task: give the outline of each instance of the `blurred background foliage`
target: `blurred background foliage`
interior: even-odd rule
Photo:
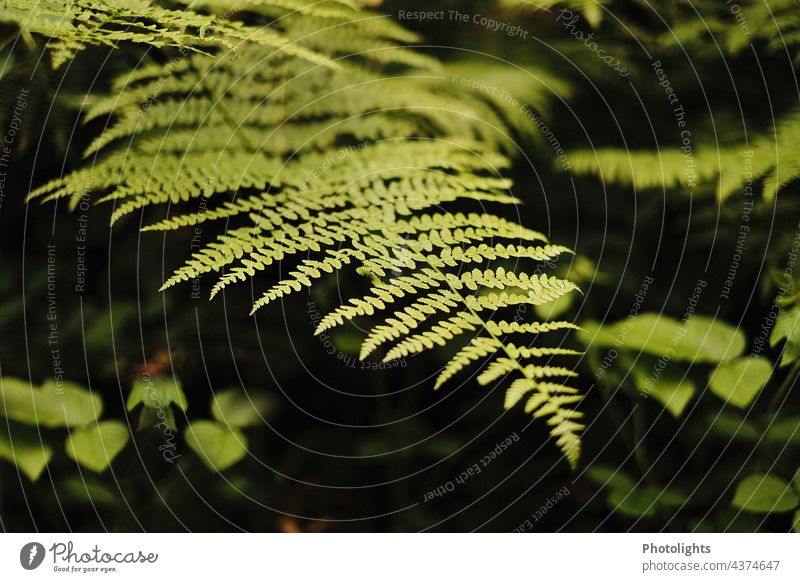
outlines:
[[[699,2],[385,1],[377,8],[424,36],[423,50],[446,62],[447,73],[478,82],[464,91],[501,90],[518,125],[517,194],[526,201],[520,221],[575,249],[578,256],[562,273],[580,284],[583,294],[540,316],[573,319],[585,329],[571,341],[586,352],[579,370],[588,422],[581,465],[572,473],[541,427],[515,409],[499,414],[502,393],[467,385],[434,393],[429,378],[450,356],[431,351],[388,370],[362,370],[355,356],[363,332],[352,325],[323,342],[312,335],[316,315],[334,308],[350,282],[329,280],[314,292],[248,319],[241,306],[251,303],[251,290],[240,286],[211,302],[193,297],[191,287],[156,293],[166,274],[189,253],[192,233],[139,235],[132,220],[108,229],[111,207],[95,206],[69,213],[57,205],[22,204],[29,190],[75,165],[103,122],[79,126],[84,96],[106,86],[115,73],[136,66],[142,49],[82,51],[65,73],[42,65],[42,42],[32,37],[16,43],[17,28],[4,24],[0,100],[8,129],[22,86],[29,88],[22,127],[16,134],[0,206],[0,360],[5,420],[0,442],[0,515],[4,530],[387,531],[595,531],[787,531],[800,527],[800,399],[795,385],[800,367],[800,294],[796,261],[800,206],[795,178],[800,169],[797,65],[799,15],[793,1]],[[26,413],[32,393],[54,378],[56,366],[77,400],[93,401],[88,418],[55,412],[50,420]],[[400,18],[400,11],[446,11],[447,20]],[[48,316],[48,285],[54,283],[57,335]],[[77,293],[80,245],[85,246],[85,287]],[[600,49],[625,66],[625,76],[597,56]],[[448,10],[467,15],[466,21],[451,20]],[[484,470],[456,481],[476,464]],[[751,176],[745,152],[754,151]]]

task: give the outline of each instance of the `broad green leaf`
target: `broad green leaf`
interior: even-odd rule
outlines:
[[[800,510],[799,510],[795,512],[793,520],[793,528],[796,533],[800,533]]]
[[[127,408],[129,412],[141,403],[147,407],[155,409],[166,408],[173,403],[184,411],[188,411],[188,402],[179,382],[172,377],[162,376],[153,376],[150,381],[141,379],[135,382],[127,400]]]
[[[749,421],[741,418],[727,411],[722,411],[717,414],[710,414],[708,422],[712,433],[726,439],[750,441],[757,441],[760,436],[758,429]]]
[[[695,384],[690,380],[682,370],[673,365],[668,365],[662,369],[656,367],[658,361],[651,358],[646,358],[637,362],[631,373],[638,390],[644,394],[652,397],[657,401],[674,417],[679,417],[696,392]]]
[[[683,379],[676,382],[671,382],[668,378],[654,386],[651,394],[666,410],[676,418],[680,416],[694,395],[696,391],[694,383],[687,379]]]
[[[676,349],[677,357],[694,362],[720,362],[737,357],[743,352],[746,346],[746,340],[743,333],[738,329],[718,319],[702,316],[693,316],[685,325],[685,336],[679,340],[679,344]]]
[[[236,427],[256,426],[262,424],[264,418],[274,406],[274,402],[268,393],[261,391],[249,391],[245,392],[236,388],[231,388],[216,393],[212,401],[211,410],[213,418],[223,423]]]
[[[750,405],[755,397],[766,384],[771,376],[772,370],[771,363],[764,357],[744,357],[725,362],[716,368],[709,378],[709,385],[711,392],[732,405],[740,408],[744,408]]]
[[[581,322],[581,328],[576,333],[577,339],[587,346],[592,348],[629,347],[624,345],[625,336],[620,333],[624,322],[634,322],[633,318],[616,323],[603,325],[599,322],[592,320]]]
[[[778,316],[776,320],[770,336],[770,345],[774,347],[783,340],[787,340],[782,352],[781,366],[785,366],[792,363],[800,357],[800,307],[795,307],[791,309],[782,311]]]
[[[80,503],[95,506],[103,506],[112,507],[118,503],[118,496],[113,489],[87,473],[78,475],[74,475],[66,479],[62,483],[60,493],[62,493],[68,498],[70,503]]]
[[[50,427],[80,427],[96,421],[101,415],[103,409],[101,396],[75,384],[65,382],[61,387],[61,394],[55,382],[45,382],[39,390],[39,396],[37,400],[37,411],[40,416],[40,424]]]
[[[744,478],[737,486],[732,503],[736,507],[755,513],[767,513],[791,511],[797,507],[800,502],[800,498],[789,483],[782,479],[773,475],[753,474]]]
[[[203,461],[211,470],[222,471],[243,459],[247,452],[247,441],[245,435],[239,430],[222,423],[203,420],[190,423],[185,434],[185,438],[188,445]]]
[[[597,264],[593,261],[582,255],[572,255],[566,274],[564,272],[564,278],[574,281],[581,282],[589,282],[593,281],[607,283],[610,279],[609,274],[598,272],[597,268]]]
[[[800,415],[773,421],[772,425],[767,430],[766,435],[766,439],[771,442],[787,444],[796,444],[800,443]]]
[[[672,488],[667,488],[660,491],[660,494],[658,499],[660,504],[665,507],[679,507],[684,505],[687,501],[686,495],[680,491]]]
[[[0,382],[0,411],[6,418],[30,425],[39,425],[51,428],[83,426],[96,420],[102,412],[102,400],[99,396],[78,385],[66,382],[59,384],[53,381],[46,382],[39,388],[32,386],[26,382],[12,378],[2,378]]]
[[[36,412],[35,397],[38,390],[26,382],[14,378],[0,377],[0,411],[6,418],[28,424],[36,424]]]
[[[587,473],[588,477],[597,484],[610,490],[607,497],[608,504],[615,511],[628,515],[637,517],[654,515],[658,508],[679,506],[686,501],[685,495],[676,490],[670,488],[662,489],[652,486],[636,485],[635,480],[622,471],[611,467],[601,465],[590,468]]]
[[[571,294],[569,295],[564,295],[548,303],[534,306],[538,318],[548,321],[556,320],[563,314],[570,309],[574,301],[575,296]]]
[[[671,318],[655,313],[645,313],[613,324],[602,326],[596,322],[587,322],[582,324],[583,330],[578,332],[578,338],[590,347],[597,348],[609,347],[639,351],[659,357],[668,356],[671,360],[701,363],[716,363],[737,357],[743,352],[746,342],[743,334],[737,329],[719,320],[703,316],[693,316],[684,324]]]
[[[648,517],[654,515],[659,507],[674,507],[682,505],[686,500],[685,496],[672,489],[661,489],[649,486],[635,488],[631,490],[617,489],[610,493],[608,499],[609,504],[614,510],[624,514],[638,517],[643,516]]]
[[[623,514],[635,517],[649,517],[654,515],[658,507],[656,495],[657,491],[655,492],[649,488],[637,488],[632,490],[627,491],[620,489],[614,490],[609,494],[608,499],[609,506],[614,510]]]
[[[149,381],[142,379],[135,382],[127,400],[127,410],[132,412],[139,404],[143,405],[139,420],[138,430],[148,429],[163,423],[173,431],[177,431],[177,426],[171,404],[175,404],[179,408],[184,411],[188,410],[188,402],[179,382],[173,378],[165,376],[153,376]]]
[[[8,425],[0,427],[0,457],[14,464],[32,481],[37,481],[52,456],[53,450],[49,445],[42,441],[36,430],[18,426]]]
[[[124,448],[129,438],[128,427],[121,422],[117,421],[104,421],[90,426],[73,430],[68,437],[65,446],[68,456],[87,468],[98,473],[104,471]]]
[[[630,490],[634,488],[635,484],[634,480],[621,470],[611,467],[599,465],[588,468],[587,476],[598,485],[610,487],[616,489],[621,489]]]

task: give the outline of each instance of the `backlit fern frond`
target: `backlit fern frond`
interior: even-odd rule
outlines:
[[[749,147],[745,145],[715,148],[701,145],[689,151],[683,151],[677,148],[665,148],[659,151],[628,150],[611,148],[571,152],[570,159],[576,173],[594,175],[606,181],[644,189],[664,187],[689,191],[704,189],[714,191],[721,200],[726,199],[747,182],[759,184],[765,198],[770,200],[787,185],[800,177],[800,158],[796,155],[800,148],[800,110],[795,110],[778,123],[774,129],[754,139]]]
[[[671,18],[667,31],[661,34],[660,47],[669,50],[678,47],[691,47],[692,54],[718,56],[720,47],[731,55],[737,55],[756,42],[768,52],[790,52],[796,60],[800,57],[800,17],[796,0],[741,0],[734,9],[732,3],[719,3],[712,0],[669,0],[669,9],[659,11]],[[713,46],[708,46],[710,37],[714,39]],[[703,50],[703,44],[710,50]]]
[[[454,357],[437,378],[437,388],[465,367],[475,362],[501,354],[477,379],[480,384],[485,385],[511,373],[518,376],[507,389],[504,407],[508,409],[514,406],[524,397],[530,394],[525,406],[525,412],[533,414],[535,418],[545,418],[547,423],[551,427],[550,434],[556,439],[556,443],[573,467],[577,463],[581,448],[580,433],[584,427],[580,422],[583,415],[573,407],[582,399],[576,389],[559,383],[553,383],[548,379],[560,377],[573,377],[578,375],[566,368],[548,365],[544,366],[526,363],[530,359],[554,354],[545,350],[536,351],[505,343],[496,336],[475,338]]]
[[[173,10],[161,7],[149,0],[6,0],[3,4],[2,20],[15,23],[28,32],[40,34],[51,38],[53,67],[58,67],[87,46],[98,45],[116,46],[119,42],[131,42],[157,47],[175,47],[189,51],[206,53],[214,47],[223,47],[235,53],[244,42],[267,46],[320,63],[326,62],[322,56],[297,44],[291,43],[288,38],[269,27],[252,27],[231,19],[229,11],[220,15],[204,14],[188,10]]]
[[[532,393],[526,408],[536,416],[546,418],[554,439],[574,467],[580,448],[576,392],[550,380],[575,375],[555,361],[577,353],[557,345],[537,345],[543,337],[576,328],[568,322],[526,322],[521,307],[546,304],[576,290],[575,284],[543,273],[553,260],[571,251],[487,208],[505,209],[520,202],[511,192],[511,181],[504,177],[513,148],[506,111],[486,95],[459,88],[437,62],[402,45],[417,38],[383,16],[360,10],[350,2],[303,2],[299,0],[251,0],[238,8],[271,24],[266,30],[291,44],[274,47],[252,39],[236,45],[237,58],[231,60],[227,44],[210,51],[214,54],[186,53],[159,65],[150,63],[117,79],[113,93],[94,100],[87,113],[87,119],[112,118],[109,128],[88,147],[93,163],[31,192],[31,199],[67,198],[73,207],[88,193],[113,205],[112,222],[138,211],[147,212],[146,230],[157,231],[220,224],[218,237],[202,247],[163,284],[165,289],[210,273],[216,277],[211,296],[246,280],[261,289],[252,310],[311,287],[325,275],[347,270],[361,274],[368,288],[319,320],[318,334],[363,316],[377,319],[360,350],[362,359],[382,350],[387,361],[458,343],[467,344],[441,372],[436,387],[473,362],[485,366],[477,381],[488,386],[513,374]],[[209,0],[200,4],[214,19],[224,3]],[[285,50],[285,46],[301,46],[321,60]],[[225,25],[239,30],[233,14]]]

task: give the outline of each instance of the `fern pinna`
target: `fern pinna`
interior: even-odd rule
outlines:
[[[163,288],[210,273],[218,275],[211,296],[274,266],[294,265],[286,278],[267,288],[254,302],[253,311],[311,285],[326,274],[352,267],[371,281],[369,289],[321,319],[318,334],[363,315],[380,318],[363,343],[362,358],[383,349],[386,361],[459,341],[467,343],[438,375],[437,387],[470,364],[490,362],[477,379],[486,386],[512,375],[505,402],[508,408],[527,397],[525,410],[545,420],[571,466],[578,462],[582,413],[574,409],[581,395],[558,380],[576,375],[550,359],[578,353],[565,348],[533,346],[540,334],[576,328],[568,322],[531,323],[503,317],[508,308],[545,304],[577,289],[574,284],[539,271],[569,249],[549,243],[543,235],[484,209],[485,205],[513,205],[520,201],[510,193],[511,182],[502,176],[512,144],[503,110],[483,95],[457,89],[437,61],[407,47],[416,37],[383,16],[363,10],[350,1],[248,0],[215,27],[225,41],[183,51],[174,59],[146,64],[117,79],[114,92],[96,100],[86,114],[88,120],[110,115],[114,121],[89,149],[93,163],[32,192],[30,197],[46,200],[66,197],[74,207],[89,189],[114,204],[113,221],[152,205],[166,205],[166,215],[144,227],[149,231],[166,231],[215,221],[223,224],[222,233],[178,268]],[[198,3],[215,23],[227,5],[219,0]],[[531,275],[514,270],[522,260],[539,265]],[[254,39],[225,33],[228,27],[236,31],[254,29]],[[121,0],[107,6],[129,5]]]

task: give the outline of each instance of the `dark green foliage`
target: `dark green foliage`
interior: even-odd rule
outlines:
[[[740,0],[735,14],[725,2],[518,1],[437,3],[280,0],[169,2],[118,0],[106,2],[5,3],[1,101],[8,126],[23,87],[30,89],[2,205],[0,326],[5,337],[26,337],[3,345],[0,360],[6,406],[0,445],[3,523],[14,529],[139,529],[368,530],[786,531],[799,528],[800,408],[800,327],[797,66],[800,22],[795,1]],[[66,409],[53,405],[51,329],[44,303],[55,280],[59,361],[74,384]],[[457,10],[468,19],[441,23],[399,18],[407,10]],[[75,272],[79,247],[89,268],[84,280]],[[434,496],[447,483],[459,483],[458,493]],[[50,242],[58,259],[48,268]]]

